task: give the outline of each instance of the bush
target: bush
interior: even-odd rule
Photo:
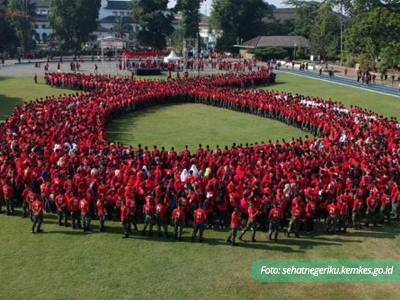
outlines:
[[[355,58],[356,62],[360,65],[360,69],[368,70],[369,71],[373,70],[374,66],[373,65],[370,57],[369,56],[369,55],[363,53],[358,55]]]
[[[261,60],[266,61],[273,59],[282,59],[288,56],[288,51],[282,48],[276,47],[272,47],[270,48],[253,49],[248,53],[254,54],[257,58]]]

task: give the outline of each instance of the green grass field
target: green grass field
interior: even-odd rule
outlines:
[[[318,80],[310,79],[285,73],[278,73],[276,84],[271,87],[266,87],[270,89],[304,95],[316,96],[326,100],[330,98],[334,101],[340,102],[347,107],[352,106],[350,105],[366,108],[384,116],[400,118],[400,97],[385,95],[352,87],[347,87],[342,85],[334,84]]]
[[[17,78],[8,78],[0,77],[0,122],[3,122],[12,112],[15,106],[21,105],[25,102],[30,101],[43,97],[53,95],[58,95],[66,93],[71,93],[75,91],[69,90],[58,90],[50,87],[46,85],[43,78],[38,78],[38,84],[34,84],[33,79],[29,77]]]
[[[152,149],[153,145],[164,146],[168,149],[173,146],[178,152],[187,144],[193,151],[200,142],[204,146],[209,145],[212,150],[218,143],[222,148],[226,145],[231,146],[233,142],[238,143],[251,143],[285,138],[289,140],[293,137],[305,136],[306,134],[300,130],[288,126],[279,122],[251,115],[199,104],[179,104],[170,106],[158,106],[126,115],[113,121],[107,128],[110,141],[119,141],[135,147],[139,142]]]
[[[238,247],[231,247],[224,242],[227,236],[227,230],[206,230],[204,244],[192,244],[189,240],[190,228],[185,230],[183,242],[174,242],[168,239],[143,237],[137,234],[126,240],[121,239],[122,229],[118,223],[105,223],[109,227],[107,233],[99,233],[97,229],[98,221],[94,221],[95,230],[92,234],[57,226],[54,216],[46,215],[42,235],[31,235],[29,220],[17,217],[7,217],[3,213],[0,217],[0,299],[179,299],[398,299],[400,288],[398,283],[259,283],[252,278],[250,271],[252,265],[257,259],[314,258],[391,258],[400,259],[400,225],[396,223],[360,231],[349,230],[347,234],[329,236],[316,234],[298,239],[285,237],[281,233],[279,243],[267,243],[265,233],[257,233],[258,243],[245,242]],[[278,123],[251,116],[204,106],[183,104],[170,107],[156,107],[115,120],[110,127],[111,136],[127,144],[174,145],[178,148],[188,141],[195,147],[199,141],[212,147],[224,139],[229,146],[233,142],[251,142],[286,136],[298,136],[302,133]],[[349,105],[353,103],[389,115],[400,116],[400,102],[398,98],[381,95],[279,73],[277,84],[270,88],[320,96],[328,95]],[[43,85],[33,85],[31,78],[0,79],[0,115],[6,117],[15,105],[48,94],[58,94],[65,91],[51,89]],[[176,120],[184,120],[184,125],[176,132]],[[225,125],[236,126],[234,120],[238,123],[235,129],[224,129]],[[389,105],[391,109],[379,108],[379,103]],[[196,127],[202,128],[202,132],[194,131]],[[248,233],[245,240],[250,238]]]

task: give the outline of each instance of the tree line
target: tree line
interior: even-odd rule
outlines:
[[[262,0],[213,0],[210,21],[210,29],[217,37],[216,50],[220,52],[234,52],[238,50],[232,46],[260,35],[302,35],[310,40],[309,53],[320,55],[323,60],[331,59],[340,60],[348,66],[358,63],[365,68],[384,70],[397,65],[400,59],[400,0],[326,0],[321,2],[300,0],[285,0],[285,5],[294,8],[294,18],[282,21],[274,19],[273,11],[276,7]],[[135,31],[119,19],[114,26],[114,31],[123,36],[125,32],[130,31],[140,46],[158,50],[165,49],[169,41],[172,45],[179,47],[184,39],[199,40],[200,5],[205,0],[177,0],[174,8],[169,8],[169,0],[131,0],[132,18],[137,25]],[[87,41],[89,34],[96,30],[101,0],[49,0],[50,11],[49,20],[54,33],[66,48],[77,49]],[[0,51],[18,46],[28,51],[34,47],[32,22],[35,6],[28,0],[0,0]],[[174,13],[180,11],[182,15],[175,29],[173,26]]]

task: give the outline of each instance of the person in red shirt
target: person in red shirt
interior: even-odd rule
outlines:
[[[361,224],[362,214],[364,206],[363,202],[361,199],[357,198],[354,201],[352,211],[352,219],[354,227],[356,230],[360,230],[362,228]]]
[[[338,205],[333,201],[331,203],[327,205],[327,209],[328,217],[326,225],[326,230],[325,228],[326,233],[330,234],[334,234],[335,232],[338,228],[338,222],[340,211],[340,209]]]
[[[375,198],[375,195],[372,195],[367,198],[367,203],[366,201],[367,206],[366,215],[366,222],[365,226],[368,227],[371,222],[376,226],[376,210],[379,203],[379,200]]]
[[[392,195],[392,200],[393,212],[395,215],[395,219],[396,217],[397,222],[400,222],[400,191],[396,188]]]
[[[149,227],[149,236],[152,236],[152,233],[153,227],[155,223],[155,217],[156,209],[154,205],[150,196],[148,196],[146,200],[146,204],[143,207],[143,212],[145,216],[144,225],[142,232],[142,235],[145,235],[147,227]]]
[[[202,243],[203,241],[203,235],[205,227],[205,223],[207,219],[206,211],[203,208],[199,207],[198,209],[194,210],[193,217],[193,225],[194,229],[192,234],[191,241],[194,242],[197,235],[197,232],[199,232],[199,242]]]
[[[272,235],[274,235],[274,239],[277,243],[278,239],[278,235],[281,222],[281,221],[283,217],[283,210],[275,203],[274,203],[272,208],[269,213],[269,227],[268,240],[271,241],[272,239]]]
[[[68,204],[66,196],[64,194],[63,189],[60,194],[55,197],[55,204],[57,211],[58,218],[58,222],[59,226],[62,226],[62,219],[64,219],[65,228],[66,227],[68,227],[68,207],[67,209]]]
[[[239,240],[243,241],[243,239],[242,239],[245,233],[251,228],[252,230],[252,242],[256,242],[255,236],[258,225],[257,218],[260,213],[260,211],[256,208],[255,203],[254,201],[251,201],[247,211],[249,217],[246,225],[242,233],[239,238]]]
[[[27,187],[23,192],[22,197],[23,195],[23,206],[22,204],[23,212],[23,218],[26,218],[28,214],[28,210],[31,221],[33,219],[32,214],[31,205],[34,200],[38,197],[35,193],[31,191],[31,189]]]
[[[70,212],[71,216],[72,226],[73,229],[82,228],[80,216],[80,213],[79,200],[76,195],[74,195],[68,199],[68,208]]]
[[[236,245],[235,241],[237,234],[238,229],[240,228],[241,220],[240,215],[240,211],[238,207],[235,207],[234,211],[232,213],[231,217],[231,221],[230,226],[231,230],[227,239],[226,242],[231,243],[233,247],[234,246]]]
[[[287,237],[290,237],[290,234],[293,228],[295,235],[296,238],[299,237],[300,226],[302,222],[303,216],[304,218],[305,206],[303,200],[301,200],[294,206],[292,206],[291,213],[291,217],[288,228],[287,233]]]
[[[105,230],[105,207],[104,203],[102,199],[98,199],[96,203],[97,209],[97,216],[99,217],[100,225],[100,232],[104,232]]]
[[[81,199],[79,203],[80,212],[81,214],[81,218],[83,226],[83,231],[91,231],[91,219],[89,209],[89,202],[85,199]]]
[[[312,199],[311,197],[307,197],[306,200],[305,212],[306,216],[306,232],[309,234],[313,232],[314,230],[314,220],[317,209],[317,205],[316,202],[312,201]]]
[[[161,228],[162,226],[164,230],[165,237],[168,237],[168,227],[166,211],[166,207],[160,197],[156,206],[156,210],[155,215],[157,227],[158,236],[162,237]]]
[[[33,222],[31,231],[33,234],[43,232],[41,229],[41,227],[43,220],[43,206],[42,202],[38,199],[34,200],[36,201],[33,201],[31,206],[33,217],[32,224]],[[36,232],[35,233],[35,229],[36,227]]]
[[[385,192],[381,199],[381,205],[380,212],[382,220],[382,222],[384,222],[386,217],[386,219],[388,224],[392,223],[391,222],[391,198],[388,192]]]
[[[124,231],[124,236],[121,238],[128,238],[129,236],[129,226],[130,222],[129,221],[131,216],[129,207],[123,203],[122,203],[120,219],[121,219],[121,223],[123,227]]]
[[[138,231],[138,229],[135,217],[136,213],[137,206],[137,202],[134,199],[128,198],[127,197],[126,204],[129,207],[131,216],[130,215],[129,226],[129,230],[130,234],[132,230],[132,225],[134,226],[134,230],[137,231]]]
[[[3,212],[2,208],[4,204],[4,198],[3,191],[4,190],[0,189],[0,214],[4,213]]]
[[[339,232],[343,229],[343,232],[346,233],[346,226],[348,215],[348,205],[346,201],[345,201],[342,196],[339,201],[339,213],[338,224],[338,228],[337,228]]]
[[[174,230],[174,238],[180,240],[178,241],[182,241],[182,236],[183,228],[185,220],[185,212],[183,208],[183,205],[180,203],[178,207],[179,208],[175,208],[172,213],[172,218],[174,225],[175,229]]]
[[[14,215],[14,189],[9,180],[8,179],[2,187],[3,194],[6,206],[6,211],[8,216],[10,215]]]

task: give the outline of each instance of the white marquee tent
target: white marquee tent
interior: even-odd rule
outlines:
[[[182,60],[183,58],[176,55],[176,53],[172,50],[170,54],[168,56],[164,57],[164,61],[165,63],[177,61]]]

